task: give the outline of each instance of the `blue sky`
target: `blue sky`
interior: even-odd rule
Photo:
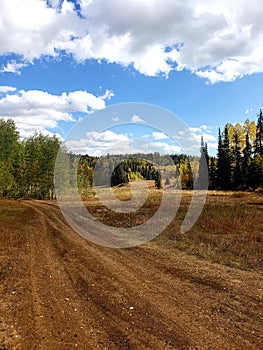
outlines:
[[[119,103],[136,102],[153,104],[168,110],[178,116],[189,126],[199,142],[201,133],[208,144],[211,155],[216,153],[218,127],[227,123],[244,122],[247,117],[255,121],[262,103],[263,67],[263,15],[262,3],[258,0],[239,0],[214,2],[201,0],[192,1],[154,0],[131,0],[127,2],[116,0],[49,1],[41,0],[1,0],[0,8],[0,117],[14,119],[22,137],[30,136],[36,130],[47,134],[58,133],[64,140],[80,119],[96,117],[98,111]],[[116,128],[116,123],[120,123],[122,119],[114,121],[114,131],[104,134],[94,123],[94,130],[87,130],[87,134],[95,131],[99,141],[115,143],[127,141],[129,146],[133,137],[147,138],[164,152],[176,150],[175,141],[168,138],[158,139],[158,130],[143,130],[142,123],[137,123],[137,127],[125,125]],[[103,148],[98,147],[98,154],[103,153]],[[137,113],[131,111],[131,118]],[[91,142],[87,136],[86,142]]]

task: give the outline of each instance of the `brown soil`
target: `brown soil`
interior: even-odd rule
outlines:
[[[128,249],[113,249],[100,247],[86,241],[76,234],[65,222],[56,203],[35,201],[0,201],[0,225],[0,349],[44,350],[77,349],[200,349],[263,349],[263,271],[245,271],[205,261],[176,250],[168,249],[153,242],[142,246]]]

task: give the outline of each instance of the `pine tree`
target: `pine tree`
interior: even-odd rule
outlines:
[[[243,182],[244,189],[248,189],[248,188],[253,186],[252,181],[252,147],[250,141],[249,134],[247,131],[246,136],[245,147],[243,150],[242,168],[242,172]]]
[[[165,184],[166,186],[170,185],[170,181],[169,177],[166,177]]]
[[[114,171],[111,180],[111,186],[116,186],[121,184],[125,184],[129,182],[128,178],[128,174],[126,173],[124,169],[124,165],[123,162],[117,166]]]
[[[258,116],[256,131],[256,138],[255,143],[254,158],[253,162],[254,168],[254,172],[256,175],[256,180],[254,177],[254,186],[256,187],[263,186],[263,116],[262,107]]]
[[[223,135],[221,135],[221,132],[219,127],[218,142],[218,148],[217,159],[218,157],[217,166],[217,188],[223,190],[230,190],[232,186],[232,156],[230,148],[230,144],[228,130],[228,124],[226,124],[224,130]]]
[[[222,136],[220,128],[219,127],[218,136],[218,142],[217,161],[217,174],[216,178],[217,180],[216,187],[219,189],[223,189],[224,187],[224,155],[222,141]]]
[[[258,116],[256,131],[255,149],[255,151],[254,153],[259,155],[262,156],[263,154],[263,116],[262,109],[260,109],[260,112]]]
[[[222,142],[223,150],[223,154],[224,160],[223,164],[224,174],[224,189],[226,190],[230,190],[232,186],[232,181],[231,177],[232,167],[231,165],[232,161],[232,157],[230,148],[230,144],[228,130],[228,124],[227,124],[224,129],[223,138],[223,144]]]
[[[200,189],[204,189],[204,190],[208,188],[208,167],[209,159],[208,152],[207,143],[204,143],[203,136],[201,138],[200,157],[199,164],[199,168],[198,175],[196,183],[196,188],[202,190]]]
[[[155,185],[157,189],[161,189],[162,188],[161,175],[159,170],[156,170],[155,174],[154,178],[155,176]]]
[[[210,159],[209,168],[209,189],[212,190],[216,189],[216,179],[217,181],[216,174],[216,159],[215,157],[211,157]]]
[[[233,149],[233,161],[234,165],[233,172],[233,188],[236,190],[240,190],[242,187],[243,183],[242,178],[241,159],[241,145],[240,141],[239,134],[238,130],[236,130],[233,137],[234,144]]]

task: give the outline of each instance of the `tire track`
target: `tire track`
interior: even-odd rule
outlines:
[[[94,342],[99,348],[134,349],[152,348],[161,349],[167,348],[176,349],[209,349],[213,348],[228,349],[239,349],[241,343],[243,349],[258,349],[262,344],[262,321],[262,305],[260,297],[262,290],[262,279],[257,284],[251,275],[212,264],[204,263],[183,255],[177,256],[151,244],[137,248],[118,250],[99,247],[86,241],[74,233],[67,225],[61,215],[57,206],[42,202],[33,201],[25,203],[36,211],[41,218],[42,225],[46,228],[45,232],[50,249],[53,253],[51,260],[55,260],[67,277],[83,311],[82,317],[86,320],[88,314],[90,323],[96,330],[97,338]],[[251,294],[246,286],[248,276],[253,287]],[[214,270],[209,271],[208,267]]]

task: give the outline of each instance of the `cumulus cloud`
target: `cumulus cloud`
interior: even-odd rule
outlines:
[[[189,131],[191,131],[193,133],[197,133],[201,134],[205,132],[210,133],[211,133],[212,128],[210,126],[206,125],[202,124],[204,125],[202,125],[198,127],[189,127]]]
[[[180,146],[175,145],[164,142],[151,142],[149,143],[144,145],[146,151],[151,153],[158,152],[161,154],[171,154],[180,153],[182,150]]]
[[[92,131],[86,133],[86,137],[79,140],[70,140],[66,142],[67,148],[73,152],[79,154],[87,154],[95,156],[99,156],[104,155],[108,153],[112,154],[129,153],[135,153],[140,151],[132,146],[132,140],[125,134],[120,133],[116,133],[110,130],[107,130],[102,132]]]
[[[131,122],[136,123],[145,123],[145,121],[138,115],[133,115],[131,119]]]
[[[0,86],[0,93],[3,93],[12,92],[16,91],[16,88],[15,87],[7,86]]]
[[[161,132],[153,132],[152,135],[155,140],[167,139],[168,137],[165,133]]]
[[[217,148],[217,136],[214,135],[214,131],[215,131],[216,134],[218,132],[214,130],[209,126],[203,124],[203,125],[195,127],[190,127],[186,130],[182,131],[179,131],[177,135],[174,135],[174,139],[178,140],[179,145],[182,139],[187,141],[187,142],[193,145],[185,149],[185,151],[190,152],[195,152],[200,149],[201,143],[201,138],[203,137],[204,142],[206,142],[208,146],[209,149],[213,149],[213,150]]]
[[[21,62],[15,61],[8,62],[0,71],[19,73],[24,65],[44,56],[57,57],[61,51],[72,54],[77,62],[82,62],[88,59],[104,60],[126,66],[131,65],[141,73],[150,76],[162,74],[167,77],[172,70],[186,69],[211,83],[232,81],[243,76],[263,71],[263,53],[262,49],[263,35],[263,9],[261,0],[210,1],[200,0],[193,1],[175,0],[133,0],[126,2],[119,0],[85,0],[78,2],[51,0],[1,0],[0,5],[0,56],[13,53],[21,57]]]
[[[32,134],[35,130],[47,133],[49,133],[51,129],[57,128],[60,121],[74,121],[73,113],[78,112],[90,113],[95,110],[99,110],[105,108],[105,100],[111,95],[110,92],[106,92],[103,96],[96,97],[96,96],[86,91],[82,91],[64,92],[60,95],[53,95],[43,91],[35,90],[30,90],[26,91],[22,90],[18,91],[15,88],[3,86],[0,87],[0,91],[5,92],[4,96],[0,97],[0,117],[7,118],[12,118],[16,123],[22,137],[26,137]],[[11,94],[9,92],[15,92]]]
[[[27,64],[23,63],[18,63],[15,61],[11,61],[6,64],[6,66],[3,66],[1,70],[0,71],[2,73],[11,73],[19,75],[21,74],[22,67],[23,68],[27,66]]]
[[[99,156],[108,154],[123,154],[146,153],[151,153],[158,152],[161,154],[171,154],[178,153],[182,150],[179,146],[165,142],[157,142],[150,140],[147,142],[138,140],[133,138],[133,134],[129,133],[117,133],[111,130],[107,130],[102,132],[95,131],[91,131],[87,132],[85,137],[81,138],[78,140],[69,140],[65,143],[67,148],[73,152],[79,154],[87,154],[95,156]]]
[[[199,142],[201,140],[201,136],[205,140],[203,141],[208,143],[208,145],[212,145],[212,143],[216,141],[216,137],[210,132],[212,132],[212,128],[206,125],[202,125],[199,127],[189,127],[189,131],[190,131],[188,138],[189,141],[195,141]]]

